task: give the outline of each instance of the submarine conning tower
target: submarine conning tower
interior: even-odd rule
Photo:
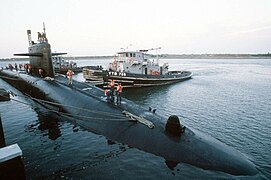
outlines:
[[[45,27],[44,28],[44,32],[42,33],[38,32],[38,43],[35,43],[31,38],[31,30],[27,30],[28,39],[29,43],[29,47],[28,49],[30,56],[30,63],[32,67],[32,70],[34,74],[38,74],[39,69],[42,69],[43,71],[43,75],[45,76],[54,77],[54,70],[52,60],[51,46],[50,45],[48,42],[48,39],[46,38]]]
[[[33,41],[32,42],[31,34],[31,30],[27,30],[28,41],[29,43],[28,53],[24,53],[14,54],[16,56],[29,56],[30,66],[31,70],[31,74],[32,74],[45,77],[54,77],[54,75],[55,75],[53,66],[52,57],[54,55],[58,55],[67,54],[65,53],[53,53],[52,55],[51,48],[51,47],[46,36],[45,27],[44,22],[43,24],[43,29],[44,31],[42,33],[38,32],[38,39],[37,43]]]

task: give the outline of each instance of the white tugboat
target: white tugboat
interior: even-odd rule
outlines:
[[[135,51],[128,51],[118,52],[109,66],[108,71],[101,68],[84,68],[83,71],[84,78],[88,81],[100,81],[106,83],[110,78],[118,82],[127,87],[142,87],[149,86],[164,85],[181,81],[189,79],[192,77],[192,72],[186,71],[169,71],[168,68],[169,67],[168,63],[165,63],[161,66],[159,66],[159,59],[158,54],[155,59],[151,59],[151,55],[145,54],[150,50],[157,50],[161,48],[156,48],[152,49]]]
[[[69,61],[64,58],[65,57],[59,56],[54,56],[53,58],[52,56],[52,61],[55,72],[58,73],[66,74],[66,72],[70,69],[74,72],[82,72],[82,67],[78,67],[76,62],[72,61]]]

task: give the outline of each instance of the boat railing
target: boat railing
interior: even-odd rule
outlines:
[[[115,60],[118,62],[122,62],[131,63],[131,64],[135,61],[140,62],[144,60],[139,58],[133,57],[117,57]]]

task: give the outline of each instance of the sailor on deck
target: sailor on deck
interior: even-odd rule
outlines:
[[[27,67],[28,73],[28,74],[32,75],[32,65],[30,64],[27,65],[28,69]]]
[[[123,87],[122,88],[121,83],[118,83],[117,90],[117,103],[121,103],[121,95]]]
[[[104,90],[107,102],[112,102],[111,96],[112,92],[111,89],[106,89]]]
[[[68,78],[68,85],[72,85],[72,78],[73,74],[74,74],[72,70],[68,70],[68,72],[66,74]]]
[[[40,77],[43,77],[43,72],[45,71],[41,68],[38,68],[38,73]]]
[[[111,101],[114,102],[114,92],[115,88],[114,90],[115,86],[115,82],[112,78],[110,82],[111,96]]]

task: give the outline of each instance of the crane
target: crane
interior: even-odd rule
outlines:
[[[138,50],[141,52],[147,52],[151,50],[156,50],[156,51],[162,48],[160,47],[155,48],[148,49]]]

